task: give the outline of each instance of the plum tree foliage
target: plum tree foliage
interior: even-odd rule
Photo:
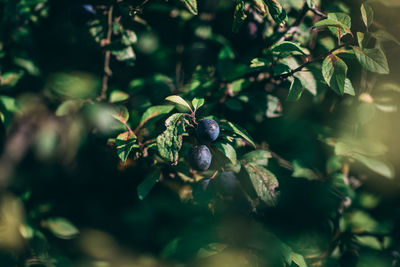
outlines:
[[[386,266],[399,264],[399,233],[395,226],[400,217],[378,209],[394,200],[382,200],[375,191],[370,192],[361,185],[378,177],[384,183],[395,184],[395,166],[386,160],[387,146],[366,136],[367,128],[376,118],[397,113],[396,101],[400,87],[383,79],[392,70],[390,54],[399,53],[400,42],[378,20],[377,9],[400,9],[396,1],[364,1],[218,0],[153,1],[149,0],[78,1],[36,0],[32,1],[0,0],[0,236],[0,266],[104,266],[219,266],[222,261],[228,266],[348,266]]]

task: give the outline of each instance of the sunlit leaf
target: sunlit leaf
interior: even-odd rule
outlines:
[[[176,163],[179,157],[179,152],[182,146],[182,136],[185,131],[185,126],[182,120],[183,113],[175,113],[168,118],[165,123],[167,129],[161,134],[157,138],[157,146],[161,157],[166,160],[172,163]]]
[[[304,55],[308,55],[310,53],[304,48],[303,48],[298,44],[293,42],[287,41],[283,41],[272,46],[271,48],[271,52],[280,53],[299,53]]]
[[[118,90],[113,90],[110,94],[109,100],[111,103],[120,102],[128,99],[130,95],[122,91]]]
[[[341,29],[344,32],[342,33],[352,34],[350,28],[346,25],[339,21],[335,19],[329,19],[329,18],[316,22],[313,27],[333,27]]]
[[[191,108],[189,104],[181,97],[177,95],[171,95],[173,96],[168,96],[165,100],[181,105],[187,108],[189,109],[187,110],[191,110]]]
[[[318,179],[318,175],[312,170],[308,168],[303,167],[300,163],[299,161],[295,160],[292,165],[293,165],[293,170],[292,177],[301,178],[305,178],[309,180],[314,180]]]
[[[385,177],[391,179],[394,177],[394,172],[393,167],[392,167],[385,162],[383,161],[367,157],[359,154],[356,154],[352,156],[354,158],[376,173]]]
[[[277,198],[278,196],[276,190],[278,188],[279,184],[274,174],[269,171],[263,167],[254,163],[247,163],[243,165],[257,194],[260,199],[268,206],[275,206],[277,202]]]
[[[249,152],[244,155],[243,154],[242,160],[246,161],[248,163],[254,163],[258,165],[265,166],[269,165],[268,164],[269,158],[272,158],[272,156],[270,152],[265,150],[255,150],[250,152]]]
[[[234,16],[234,20],[232,26],[232,30],[235,34],[236,33],[238,32],[240,27],[246,19],[247,15],[244,9],[245,8],[245,4],[244,1],[238,1],[235,8]]]
[[[315,6],[315,0],[306,0],[306,2],[309,8],[314,8]]]
[[[372,7],[367,3],[363,3],[361,6],[361,13],[363,21],[367,28],[372,24],[374,16],[374,13]]]
[[[294,78],[289,89],[289,91],[288,95],[286,99],[289,101],[298,101],[300,98],[302,94],[303,90],[302,84],[298,78]]]
[[[174,106],[172,105],[160,105],[156,106],[152,106],[145,111],[142,116],[140,122],[140,126],[142,126],[149,121],[153,119],[155,120],[160,118],[164,115],[167,114],[173,110]]]
[[[240,126],[236,125],[233,123],[225,120],[221,120],[219,125],[221,129],[235,134],[241,137],[251,144],[251,145],[255,147],[255,143],[254,142],[245,129],[241,128]]]
[[[303,256],[299,254],[292,251],[291,254],[292,261],[298,266],[301,267],[307,267],[307,265],[305,261]]]
[[[71,100],[67,100],[60,104],[56,110],[55,113],[56,116],[63,116],[68,115],[72,113],[76,112],[81,108],[82,104],[82,100],[76,99],[69,99]]]
[[[181,0],[185,5],[190,12],[195,15],[199,14],[198,13],[197,4],[197,0]]]
[[[198,110],[197,109],[204,105],[204,99],[202,98],[195,98],[192,100],[192,104],[194,108],[194,109]]]
[[[50,218],[45,221],[45,227],[49,229],[54,235],[62,239],[70,239],[75,237],[79,234],[79,230],[68,220],[64,218],[58,217],[54,217],[56,218]]]
[[[111,111],[111,116],[115,118],[117,120],[123,123],[126,123],[128,121],[129,117],[129,113],[126,107],[124,106],[115,106]]]
[[[350,79],[348,78],[345,79],[344,89],[344,93],[347,94],[352,95],[350,96],[355,96],[355,91],[352,84]]]
[[[358,47],[354,46],[353,49],[355,53],[357,59],[361,65],[361,66],[370,71],[382,74],[388,74],[389,72],[389,68],[388,63],[386,57],[384,53],[381,49],[376,48],[370,49],[362,49]]]
[[[237,158],[236,151],[229,143],[225,143],[217,142],[214,144],[216,148],[222,152],[231,162],[231,163],[235,165],[237,161]]]
[[[347,71],[347,66],[345,62],[335,55],[328,55],[323,62],[322,67],[322,74],[326,82],[337,94],[342,95],[344,94],[345,86]]]
[[[127,131],[126,132],[119,134],[116,139],[115,142],[117,149],[117,153],[122,162],[126,162],[126,160],[133,148],[138,147],[140,146],[136,144],[136,142],[137,138],[133,132]]]
[[[277,24],[281,24],[285,22],[287,18],[287,16],[286,12],[283,8],[281,4],[278,0],[265,0],[263,1],[267,4],[269,12],[272,17]]]

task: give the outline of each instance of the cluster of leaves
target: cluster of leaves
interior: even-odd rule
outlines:
[[[55,266],[54,257],[49,255],[47,232],[61,239],[72,239],[80,235],[80,230],[70,221],[52,210],[52,205],[42,204],[32,207],[31,189],[13,181],[22,174],[17,170],[32,149],[35,159],[44,164],[59,162],[67,169],[74,165],[87,144],[95,139],[96,146],[105,147],[106,142],[119,160],[117,173],[139,172],[135,186],[138,200],[145,202],[160,182],[177,192],[181,201],[207,212],[208,217],[226,215],[239,221],[228,235],[243,230],[247,244],[239,244],[241,239],[227,238],[219,230],[225,222],[217,221],[206,234],[217,232],[222,236],[193,242],[192,233],[163,242],[162,259],[187,263],[195,259],[201,263],[219,256],[225,259],[237,254],[253,264],[284,266],[330,266],[342,261],[344,267],[366,249],[374,251],[395,251],[399,241],[390,235],[394,230],[393,224],[378,223],[365,209],[374,209],[379,202],[372,195],[356,193],[362,179],[357,170],[361,165],[361,174],[376,175],[391,179],[395,177],[394,167],[382,158],[388,150],[386,146],[363,136],[362,130],[378,115],[398,111],[392,94],[400,92],[398,85],[385,82],[375,83],[377,74],[389,74],[389,66],[385,50],[387,41],[400,46],[399,41],[374,21],[374,2],[364,2],[358,14],[364,24],[364,31],[354,31],[350,15],[344,4],[329,3],[326,10],[336,11],[325,13],[320,10],[320,1],[252,0],[223,1],[223,12],[230,11],[229,34],[212,24],[218,4],[208,3],[210,11],[201,13],[201,1],[183,0],[172,4],[147,1],[114,1],[94,4],[95,16],[84,25],[66,24],[65,28],[84,28],[87,39],[95,45],[103,71],[100,75],[97,67],[83,65],[93,71],[73,71],[77,65],[60,67],[56,64],[40,68],[41,62],[27,44],[49,18],[51,1],[4,1],[0,2],[0,123],[7,133],[0,164],[0,193],[5,192],[0,209],[7,215],[0,217],[0,225],[12,230],[10,236],[0,241],[0,246],[22,251],[20,237],[28,241],[33,260],[24,264],[31,267],[38,262],[47,266]],[[307,151],[286,160],[271,150],[264,135],[269,122],[283,116],[283,106],[310,101],[321,106],[338,102],[356,107],[357,113],[341,136],[325,125],[314,127],[320,143],[329,152],[325,163],[310,167],[306,157]],[[274,233],[274,221],[267,216],[272,214],[278,217],[276,225],[286,218],[278,213],[298,212],[280,202],[279,184],[293,183],[304,179],[289,179],[288,183],[286,177],[302,178],[327,188],[327,203],[321,200],[323,210],[320,221],[329,225],[321,245],[307,246],[307,237],[294,241],[278,231]],[[186,157],[191,146],[198,143],[194,133],[200,118],[211,118],[219,124],[221,133],[216,141],[208,145],[213,156],[210,170],[193,171]],[[208,195],[204,203],[193,198],[193,189],[199,182],[216,177],[227,170],[239,178],[240,194],[227,197],[222,194]],[[183,33],[189,26],[193,43],[171,37],[163,45],[159,39],[163,34],[152,31],[154,17],[146,17],[147,11],[167,20]],[[110,264],[123,265],[124,261],[114,260],[120,257],[129,262],[129,258],[117,253],[109,258]],[[94,239],[113,245],[108,237],[92,233]],[[293,130],[287,126],[275,138],[284,138]],[[246,49],[235,43],[235,39],[247,36],[250,41],[242,44]],[[355,86],[354,79],[362,67],[361,86]],[[96,258],[99,254],[88,249],[92,244],[89,240],[86,253]],[[79,5],[72,3],[68,9],[69,17]],[[174,71],[170,71],[169,61],[176,61]],[[25,89],[29,85],[42,93]],[[189,64],[181,59],[189,55]]]

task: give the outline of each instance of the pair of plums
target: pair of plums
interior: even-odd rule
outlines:
[[[206,145],[202,144],[203,145],[196,145],[191,148],[188,155],[188,159],[190,164],[192,168],[201,171],[205,171],[210,167],[211,163],[212,157],[211,153],[209,149]],[[199,123],[196,129],[196,137],[200,143],[210,143],[214,141],[218,138],[220,131],[219,125],[215,120],[211,119],[202,119]]]

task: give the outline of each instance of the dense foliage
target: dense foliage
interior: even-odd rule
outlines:
[[[282,0],[103,0],[93,1],[25,0],[0,0],[0,266],[345,266],[400,266],[400,237],[399,184],[396,172],[400,149],[397,105],[400,91],[397,58],[400,54],[398,35],[400,4],[397,0],[354,1]]]

